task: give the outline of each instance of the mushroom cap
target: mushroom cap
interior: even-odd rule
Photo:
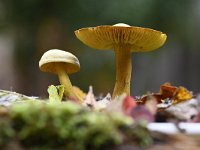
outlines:
[[[80,70],[80,64],[78,59],[77,58],[77,57],[70,53],[65,51],[56,49],[52,49],[44,53],[39,62],[39,67],[41,71],[45,72],[49,72],[57,74],[57,66],[59,65],[60,69],[62,67],[68,74],[73,73],[74,73]]]
[[[123,23],[119,23],[112,26],[106,25],[94,27],[83,28],[75,31],[75,34],[78,39],[88,46],[96,49],[103,50],[113,49],[116,45],[120,44],[121,45],[130,45],[132,53],[133,52],[142,52],[154,50],[162,46],[165,42],[167,37],[166,34],[162,33],[162,32],[147,28],[137,27],[128,25]]]

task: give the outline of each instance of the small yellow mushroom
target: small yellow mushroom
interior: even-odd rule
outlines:
[[[60,84],[64,85],[64,93],[67,98],[74,97],[78,99],[78,100],[82,100],[82,99],[79,95],[74,92],[73,87],[69,78],[68,74],[71,74],[76,72],[80,70],[80,64],[78,59],[77,58],[77,57],[70,53],[65,51],[56,49],[52,49],[44,53],[39,62],[39,66],[40,70],[44,72],[48,72],[52,73],[57,74],[59,78]]]

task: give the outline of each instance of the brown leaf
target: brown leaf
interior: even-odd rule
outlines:
[[[162,95],[162,99],[171,98],[174,96],[178,88],[178,87],[173,86],[169,83],[164,83],[166,84],[161,85],[160,90],[160,94]]]

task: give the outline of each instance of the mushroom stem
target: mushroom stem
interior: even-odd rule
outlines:
[[[114,89],[112,97],[112,99],[117,98],[115,97],[122,95],[120,94],[127,93],[125,94],[130,95],[130,86],[131,74],[132,68],[131,51],[131,47],[129,45],[125,44],[123,45],[117,45],[114,47],[116,58],[116,80]]]
[[[62,68],[58,67],[57,66],[59,80],[62,85],[64,85],[65,91],[64,92],[65,96],[69,97],[72,93],[72,85],[68,75]]]
[[[73,91],[73,87],[70,80],[68,75],[65,70],[64,71],[61,66],[60,68],[57,64],[57,70],[60,83],[60,84],[64,85],[64,93],[67,98],[72,98],[74,97],[81,101],[82,101],[82,98]]]

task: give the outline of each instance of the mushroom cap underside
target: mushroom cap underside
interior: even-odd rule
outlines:
[[[61,68],[67,72],[68,74],[73,73],[74,73],[80,70],[80,64],[78,59],[72,54],[68,52],[62,50],[54,49],[52,50],[50,50],[44,53],[39,62],[39,67],[41,71],[54,73],[57,74],[57,69],[58,67]]]
[[[75,31],[75,34],[78,39],[88,46],[97,49],[102,50],[106,50],[113,49],[115,46],[120,45],[128,45],[131,47],[131,51],[134,52],[142,52],[154,50],[162,46],[165,42],[167,37],[166,34],[162,33],[162,32],[147,28],[138,27],[132,26],[112,26],[104,25],[106,26],[102,26],[83,28]]]

